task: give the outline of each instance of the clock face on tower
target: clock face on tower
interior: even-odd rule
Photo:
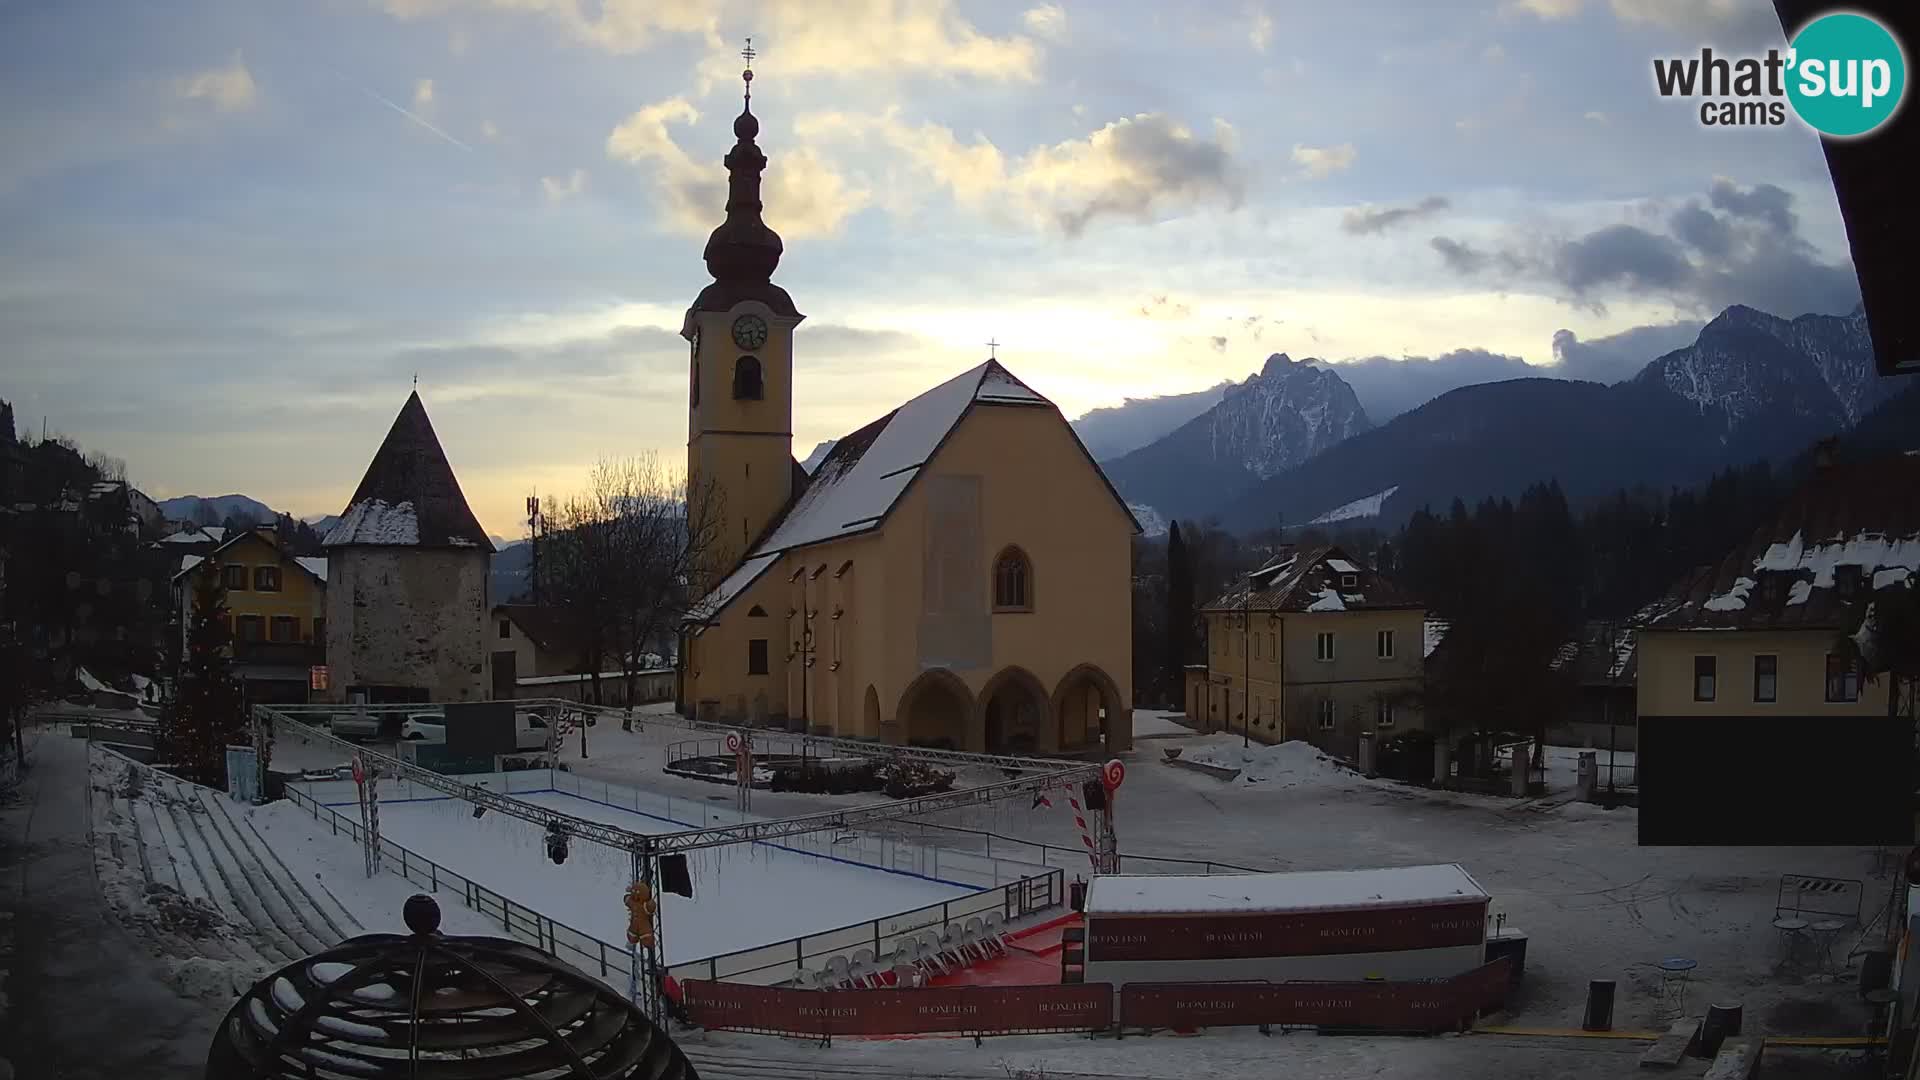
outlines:
[[[742,349],[757,350],[766,342],[768,335],[767,323],[759,316],[750,314],[739,317],[732,325],[731,332],[734,343]]]

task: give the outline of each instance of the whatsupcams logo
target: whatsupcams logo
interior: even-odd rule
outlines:
[[[1815,18],[1793,36],[1786,51],[1771,49],[1761,56],[1723,56],[1706,47],[1696,56],[1654,59],[1655,86],[1661,97],[1699,99],[1699,122],[1708,127],[1782,126],[1790,113],[1823,135],[1844,139],[1869,134],[1885,124],[1901,106],[1906,82],[1906,58],[1900,43],[1888,29],[1869,16],[1842,11]]]

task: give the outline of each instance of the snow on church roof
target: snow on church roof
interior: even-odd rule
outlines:
[[[476,548],[492,553],[494,548],[469,507],[416,391],[409,397],[374,456],[344,515],[323,541],[324,546],[365,545]]]
[[[834,443],[776,527],[756,546],[751,556],[689,613],[694,620],[713,617],[786,550],[878,528],[914,478],[975,403],[1053,407],[1050,401],[1021,382],[996,360],[989,360],[903,403],[892,412]]]

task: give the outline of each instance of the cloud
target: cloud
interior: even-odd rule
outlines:
[[[546,196],[551,201],[558,202],[570,199],[582,193],[586,187],[587,175],[585,169],[575,169],[569,175],[562,177],[543,177],[541,183]]]
[[[1159,319],[1180,320],[1188,318],[1191,314],[1191,308],[1187,304],[1171,300],[1168,295],[1162,294],[1153,297],[1138,308],[1138,314],[1149,319]]]
[[[1251,23],[1248,36],[1250,43],[1256,51],[1265,52],[1271,43],[1275,27],[1273,17],[1264,8],[1255,8],[1251,14]]]
[[[239,111],[251,107],[257,100],[257,86],[240,53],[236,52],[227,66],[202,70],[177,81],[176,88],[180,96],[189,100],[205,100],[221,111]]]
[[[1494,42],[1487,45],[1482,52],[1482,59],[1491,63],[1503,62],[1507,57],[1506,51],[1501,43]]]
[[[1021,15],[1023,23],[1029,31],[1040,37],[1057,40],[1064,35],[1067,18],[1066,12],[1059,4],[1047,3],[1028,10]]]
[[[1576,294],[1585,294],[1600,286],[1617,286],[1631,292],[1667,291],[1686,282],[1694,269],[1679,244],[1668,236],[1654,234],[1633,225],[1617,224],[1600,229],[1562,245],[1558,257],[1557,276]]]
[[[1356,150],[1351,143],[1328,147],[1315,147],[1299,144],[1293,147],[1291,156],[1294,163],[1300,165],[1304,174],[1311,178],[1319,179],[1349,168],[1357,156]]]
[[[667,126],[698,123],[699,112],[681,96],[637,110],[611,132],[606,145],[610,158],[651,168],[671,226],[693,235],[703,235],[723,220],[728,176],[720,167],[693,160],[674,140]],[[871,193],[851,183],[809,147],[779,153],[762,178],[766,220],[786,238],[835,234],[848,217],[869,203]]]
[[[1691,36],[1707,35],[1721,39],[1715,43],[1749,43],[1782,39],[1781,29],[1771,5],[1744,0],[1608,0],[1607,6],[1621,22],[1650,26]],[[1507,6],[1509,10],[1533,15],[1546,20],[1568,19],[1578,14],[1585,8],[1585,0],[1514,0]]]
[[[1226,336],[1218,335],[1214,335],[1209,338],[1209,343],[1215,352],[1224,353],[1228,346],[1229,340]]]
[[[1447,268],[1460,276],[1494,276],[1504,287],[1542,290],[1589,310],[1604,310],[1608,298],[1627,296],[1663,301],[1689,312],[1714,313],[1734,304],[1744,304],[1782,316],[1848,312],[1859,300],[1858,282],[1849,262],[1826,263],[1800,234],[1791,194],[1769,183],[1746,188],[1724,178],[1714,180],[1705,206],[1696,199],[1680,205],[1665,218],[1666,231],[1632,223],[1611,224],[1571,237],[1533,236],[1523,245],[1506,245],[1485,253],[1455,238],[1437,237],[1431,243]]]
[[[1652,360],[1694,342],[1704,324],[1698,321],[1681,321],[1633,327],[1625,331],[1583,342],[1572,330],[1562,329],[1553,334],[1552,345],[1555,363],[1549,370],[1562,377],[1610,384],[1633,377]]]
[[[1732,249],[1733,231],[1726,221],[1696,203],[1691,203],[1672,214],[1669,225],[1670,231],[1684,243],[1710,257],[1724,256]]]
[[[645,49],[663,35],[702,35],[718,46],[717,17],[711,4],[690,0],[604,0],[600,4],[583,0],[382,0],[380,6],[393,18],[404,20],[483,12],[542,17],[555,24],[574,39],[617,53],[629,53]]]
[[[482,121],[481,128],[481,133],[484,140],[493,141],[500,139],[500,132],[496,124],[490,118]]]
[[[1495,353],[1484,349],[1468,348],[1433,356],[1386,357],[1376,356],[1325,364],[1343,377],[1353,388],[1369,418],[1377,425],[1460,386],[1542,375],[1544,370],[1530,366],[1518,357]]]
[[[1578,12],[1583,4],[1584,0],[1515,0],[1510,6],[1512,10],[1521,11],[1546,19],[1561,19],[1570,17]]]
[[[1009,216],[1078,236],[1095,218],[1112,217],[1146,221],[1179,208],[1210,204],[1236,209],[1244,195],[1244,180],[1235,157],[1232,126],[1216,119],[1211,139],[1162,114],[1144,114],[1112,122],[1085,137],[1036,148],[1013,160],[983,135],[963,143],[950,128],[931,123],[910,126],[894,108],[878,116],[841,113],[810,114],[796,122],[796,132],[803,142],[877,138],[904,156],[920,174],[951,193],[958,204],[987,214]]]
[[[1736,217],[1764,221],[1780,234],[1793,234],[1797,228],[1797,218],[1791,209],[1792,195],[1775,185],[1762,183],[1742,192],[1732,180],[1723,177],[1715,179],[1708,195],[1713,207],[1723,210]]]
[[[412,101],[413,109],[417,112],[424,112],[432,106],[435,100],[434,81],[430,78],[421,78],[416,83]]]
[[[1411,220],[1432,215],[1450,208],[1452,203],[1445,196],[1433,195],[1407,206],[1379,207],[1366,206],[1347,211],[1342,220],[1342,231],[1357,235],[1378,233]]]
[[[1610,123],[1609,115],[1604,112],[1596,110],[1589,110],[1583,114],[1583,119],[1587,121],[1605,126]]]

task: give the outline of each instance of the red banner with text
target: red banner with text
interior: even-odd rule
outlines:
[[[994,1033],[1101,1030],[1112,1026],[1113,988],[1104,984],[811,991],[692,980],[684,985],[686,1007],[694,1023],[706,1027],[827,1035],[863,1035],[937,1033]]]

